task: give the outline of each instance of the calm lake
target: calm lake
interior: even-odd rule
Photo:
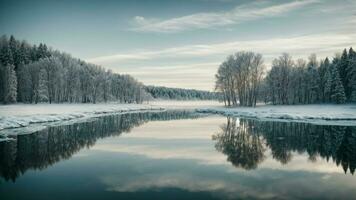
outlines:
[[[187,111],[166,111],[157,113],[149,112],[107,116],[84,122],[50,127],[32,134],[12,136],[15,140],[0,143],[0,200],[21,199],[86,199],[205,199],[356,199],[356,178],[354,174],[356,166],[356,127],[348,126],[326,126],[300,123],[261,121],[212,115],[202,115]]]

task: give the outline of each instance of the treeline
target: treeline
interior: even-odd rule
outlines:
[[[324,103],[335,103],[339,104],[343,103],[356,102],[356,52],[351,48],[347,51],[345,48],[342,54],[337,54],[331,61],[327,58],[318,61],[315,54],[310,55],[307,61],[303,59],[293,60],[289,54],[284,53],[280,57],[273,60],[271,70],[263,77],[263,67],[262,58],[257,54],[250,52],[240,52],[234,55],[228,57],[226,61],[220,66],[216,78],[216,89],[224,94],[224,101],[227,106],[235,105],[252,106],[256,106],[256,100],[260,100],[266,103],[279,104],[301,104]]]
[[[216,92],[212,92],[199,90],[191,89],[171,88],[159,86],[145,86],[145,90],[154,98],[162,99],[166,99],[173,100],[171,99],[180,100],[216,100],[221,99],[221,94],[220,94]]]
[[[29,44],[25,41],[16,40],[13,36],[9,38],[5,35],[0,38],[0,102],[5,103],[13,103],[17,102],[30,103],[48,102],[49,103],[75,102],[82,103],[91,103],[111,101],[118,101],[124,103],[141,103],[148,95],[145,91],[142,84],[129,75],[124,75],[116,74],[99,66],[72,57],[68,54],[49,49],[46,45],[41,43],[39,46]]]

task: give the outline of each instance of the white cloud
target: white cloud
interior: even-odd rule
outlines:
[[[195,29],[202,29],[207,28],[218,27],[242,23],[248,21],[254,20],[262,18],[271,17],[281,15],[305,6],[318,2],[317,0],[305,0],[301,1],[294,1],[277,5],[272,5],[266,6],[265,3],[261,3],[259,2],[235,7],[234,9],[226,12],[205,12],[174,18],[162,20],[162,19],[144,18],[146,17],[138,16],[134,17],[134,26],[131,30],[135,31],[144,32],[158,32],[169,33]]]
[[[327,55],[332,55],[344,48],[351,46],[356,46],[356,41],[353,39],[356,38],[356,32],[352,32],[348,33],[329,33],[319,34],[288,37],[283,37],[258,40],[236,41],[212,44],[189,45],[177,47],[167,48],[156,50],[146,50],[129,53],[118,54],[88,59],[89,62],[93,62],[98,64],[123,63],[130,61],[149,60],[168,58],[176,59],[179,58],[204,58],[204,56],[216,56],[220,55],[224,57],[234,52],[243,50],[248,51],[253,51],[261,53],[266,57],[273,57],[277,56],[283,52],[291,53],[294,56],[306,56],[311,53],[317,53],[322,56]],[[215,62],[220,62],[223,60],[218,60]]]
[[[306,58],[312,53],[316,53],[319,59],[327,56],[332,57],[335,53],[340,52],[343,48],[356,47],[356,31],[351,28],[355,25],[355,21],[348,18],[337,31],[333,29],[323,33],[306,35],[281,36],[270,38],[246,40],[228,41],[220,43],[200,44],[186,45],[164,48],[149,49],[125,52],[112,55],[87,59],[87,61],[102,65],[109,68],[118,73],[127,73],[132,75],[144,83],[152,85],[163,85],[171,87],[181,87],[208,90],[214,89],[214,75],[219,65],[228,55],[241,50],[258,52],[263,54],[266,66],[270,66],[272,59],[278,56],[283,52],[290,53],[295,58]]]

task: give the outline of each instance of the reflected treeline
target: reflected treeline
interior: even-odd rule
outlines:
[[[254,169],[262,162],[265,156],[264,153],[267,148],[271,150],[273,158],[284,164],[288,163],[292,158],[292,152],[307,153],[310,161],[315,161],[319,156],[327,161],[331,160],[337,164],[337,166],[341,165],[345,173],[349,172],[354,175],[356,164],[356,127],[348,126],[326,126],[303,123],[290,123],[252,120],[248,119],[239,119],[227,117],[227,123],[221,126],[221,131],[213,136],[213,140],[216,140],[216,149],[221,152],[227,155],[229,160],[234,166],[241,167],[245,169]]]
[[[228,156],[228,161],[232,162],[233,165],[247,169],[255,169],[259,163],[264,160],[264,153],[265,149],[260,139],[258,134],[250,134],[252,131],[252,127],[245,123],[235,124],[239,122],[232,118],[228,118],[226,125],[222,125],[221,128],[222,132],[213,136],[213,140],[217,141],[215,145],[216,149],[220,151]]]
[[[189,111],[167,111],[163,112],[156,112],[134,113],[101,117],[96,120],[68,125],[51,127],[45,129],[28,135],[21,135],[16,137],[14,141],[0,142],[0,177],[3,177],[6,181],[11,180],[15,181],[17,177],[23,174],[29,169],[43,169],[63,159],[67,159],[80,150],[85,147],[89,147],[95,144],[98,139],[110,136],[117,136],[124,132],[128,132],[134,127],[139,126],[148,121],[161,121],[179,119],[187,119],[196,118],[199,116]]]

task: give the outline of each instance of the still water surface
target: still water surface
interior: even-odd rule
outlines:
[[[158,113],[136,113],[103,117],[87,122],[53,127],[28,135],[17,136],[15,141],[0,142],[0,199],[158,199],[356,199],[356,178],[354,174],[356,166],[356,127],[315,125],[302,123],[268,122],[218,116],[204,116],[184,111],[169,111]]]

